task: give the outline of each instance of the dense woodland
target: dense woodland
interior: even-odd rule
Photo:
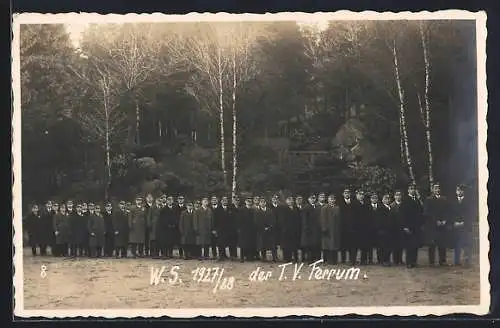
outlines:
[[[449,192],[456,183],[464,183],[477,190],[476,50],[474,21],[334,21],[325,29],[288,22],[92,24],[84,31],[79,47],[75,47],[64,25],[22,25],[20,42],[22,133],[22,181],[24,202],[71,198],[80,199],[129,198],[140,192],[181,192],[191,197],[214,193],[289,191],[299,193],[324,191],[337,193],[344,185],[361,186],[377,191],[402,186],[413,179],[425,193],[433,180],[439,180]]]

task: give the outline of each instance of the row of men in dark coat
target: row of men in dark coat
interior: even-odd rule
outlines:
[[[285,204],[280,204],[278,195],[273,196],[269,205],[263,197],[246,198],[242,206],[237,196],[230,205],[228,197],[222,197],[220,201],[215,197],[185,204],[183,196],[179,196],[175,204],[173,197],[163,196],[155,200],[148,194],[145,202],[138,196],[134,206],[129,207],[122,200],[116,210],[107,202],[101,215],[100,206],[90,203],[77,204],[74,211],[72,201],[59,205],[49,202],[41,213],[35,204],[25,223],[34,256],[38,245],[42,256],[46,254],[47,245],[51,245],[53,256],[109,256],[126,257],[129,249],[134,257],[146,256],[172,258],[174,249],[178,249],[179,255],[184,258],[209,258],[251,260],[261,259],[266,261],[268,250],[273,261],[278,260],[278,244],[282,251],[282,260],[287,262],[300,260],[311,262],[322,258],[328,263],[337,264],[339,252],[341,262],[355,265],[360,254],[360,264],[374,264],[374,250],[377,256],[377,262],[384,265],[403,263],[403,249],[405,249],[407,266],[412,267],[416,266],[418,249],[423,245],[429,246],[429,264],[434,265],[436,248],[438,250],[439,264],[446,264],[446,248],[455,248],[455,264],[460,263],[461,251],[465,250],[465,261],[470,260],[472,221],[475,217],[469,200],[464,198],[464,187],[457,186],[455,199],[449,200],[440,194],[440,186],[436,182],[432,189],[432,195],[423,201],[414,185],[410,185],[404,197],[402,191],[395,191],[393,200],[389,194],[382,195],[381,201],[376,193],[367,197],[362,190],[357,190],[353,198],[350,189],[345,189],[339,202],[334,195],[311,195],[305,205],[301,196],[286,198]]]

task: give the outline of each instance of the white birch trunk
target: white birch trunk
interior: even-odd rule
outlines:
[[[410,178],[413,183],[417,182],[416,181],[413,169],[413,166],[409,149],[408,137],[405,116],[405,107],[404,92],[401,83],[399,73],[399,67],[396,46],[396,42],[394,39],[392,50],[393,54],[394,66],[394,71],[397,88],[400,102],[400,119],[403,141],[406,160],[406,165],[407,163]]]
[[[109,111],[107,101],[107,91],[104,87],[104,101],[103,101],[105,113],[105,145],[106,167],[106,173],[107,173],[105,189],[105,199],[108,199],[109,193],[109,187],[111,183],[111,170],[110,147],[110,138]]]
[[[425,67],[425,87],[424,96],[425,108],[424,123],[426,135],[428,158],[428,170],[429,184],[431,188],[434,182],[433,169],[432,143],[431,138],[430,106],[429,96],[430,82],[430,67],[428,51],[427,44],[422,25],[420,25],[420,33],[423,51]]]
[[[232,102],[232,117],[233,121],[232,134],[232,151],[233,167],[232,186],[231,190],[233,199],[236,194],[237,188],[237,171],[238,167],[237,156],[237,123],[236,102],[237,74],[236,60],[236,56],[233,51],[232,63],[233,67],[233,79]]]
[[[227,170],[225,160],[225,147],[224,124],[224,119],[223,96],[223,85],[222,58],[221,49],[219,46],[218,51],[218,59],[217,57],[218,65],[218,72],[219,94],[219,115],[220,133],[221,155],[221,168],[223,173],[224,185],[227,188]]]
[[[140,109],[138,101],[136,99],[135,103],[136,101],[136,143],[139,144],[140,144]]]

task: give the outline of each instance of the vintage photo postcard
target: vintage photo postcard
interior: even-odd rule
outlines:
[[[76,316],[115,318],[152,317],[261,317],[363,315],[440,315],[456,313],[487,314],[490,302],[487,185],[486,13],[451,10],[431,13],[387,13],[365,12],[249,14],[131,14],[123,15],[22,13],[13,16],[12,72],[13,76],[13,142],[14,312],[17,317],[71,318]]]

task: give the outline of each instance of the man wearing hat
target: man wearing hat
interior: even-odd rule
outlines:
[[[365,191],[359,188],[356,192],[356,200],[354,203],[352,224],[353,224],[352,234],[353,242],[350,252],[350,257],[351,265],[356,265],[358,250],[360,254],[360,263],[366,265],[369,261],[369,253],[371,253],[373,258],[373,251],[369,251],[370,247],[370,243],[369,234],[374,232],[369,230],[370,208],[368,203],[365,199]]]
[[[232,210],[229,206],[229,200],[227,196],[223,196],[221,199],[221,204],[217,208],[213,210],[214,218],[214,229],[217,234],[217,244],[219,252],[219,260],[223,261],[227,259],[226,248],[231,244],[233,237],[234,231],[233,227],[234,227],[232,215]]]
[[[354,243],[353,241],[355,236],[354,231],[355,228],[354,223],[354,200],[352,199],[351,188],[344,188],[340,202],[339,200],[340,216],[340,225],[341,235],[340,244],[340,250],[341,255],[340,260],[344,265],[347,261],[347,256],[349,253],[350,249],[354,247]]]
[[[473,207],[469,198],[465,196],[464,186],[460,184],[456,186],[455,191],[456,195],[450,203],[450,209],[451,213],[450,218],[452,222],[452,234],[454,250],[454,265],[461,265],[461,260],[462,250],[464,253],[464,264],[469,266],[471,257],[472,237],[472,233],[473,221],[476,216],[473,211]]]
[[[281,245],[283,252],[283,258],[286,263],[292,261],[298,262],[298,252],[300,245],[301,225],[299,212],[295,206],[293,197],[289,195],[286,199],[286,206],[284,206],[282,210],[283,220],[281,223]]]
[[[114,234],[115,230],[113,226],[113,210],[111,202],[106,202],[104,211],[103,216],[104,223],[105,227],[104,253],[104,256],[109,257],[113,257],[114,245]]]
[[[196,243],[197,247],[200,251],[200,260],[205,259],[209,259],[209,246],[211,241],[211,237],[213,229],[213,215],[211,207],[209,205],[209,201],[207,197],[204,197],[201,202],[201,206],[198,210],[194,212],[193,223],[193,229],[196,236]]]
[[[421,246],[422,240],[422,232],[424,223],[423,210],[423,204],[420,195],[417,191],[415,184],[411,183],[408,187],[408,193],[402,200],[400,207],[400,213],[402,217],[403,241],[403,246],[405,247],[406,259],[406,264],[408,268],[412,268],[416,267],[418,258],[418,250]]]
[[[129,218],[129,242],[131,246],[133,257],[143,257],[144,251],[145,234],[146,226],[145,209],[143,205],[143,197],[137,196],[135,200],[135,205],[130,209]]]
[[[238,260],[237,250],[239,245],[238,227],[239,223],[240,213],[242,207],[240,204],[240,197],[235,194],[232,199],[232,202],[230,206],[231,216],[230,234],[229,241],[229,249],[231,260]]]
[[[114,238],[113,242],[115,249],[115,257],[127,258],[127,251],[129,243],[129,226],[128,217],[129,215],[126,210],[126,201],[121,200],[118,206],[118,210],[113,211],[112,220],[113,220]]]
[[[184,251],[184,255],[183,253],[185,259],[190,259],[197,255],[193,251],[196,244],[196,236],[194,230],[194,218],[195,214],[193,206],[193,203],[189,202],[185,206],[185,210],[181,212],[180,217],[179,225],[180,237],[180,245]]]
[[[452,228],[452,223],[449,217],[448,204],[446,197],[441,195],[440,183],[434,183],[432,187],[432,194],[426,200],[424,206],[425,228],[425,242],[429,247],[428,251],[429,263],[430,267],[435,265],[435,254],[437,248],[438,254],[438,259],[439,265],[443,266],[446,265],[446,249],[450,240],[450,231]]]
[[[276,254],[276,258],[278,259],[278,245],[281,245],[281,233],[283,221],[282,211],[282,207],[280,203],[279,196],[275,193],[271,198],[270,210],[271,210],[274,216],[274,220],[275,224],[274,229],[274,234],[276,246],[275,250],[274,250]]]
[[[146,201],[144,205],[145,213],[145,219],[146,225],[144,241],[145,256],[147,257],[150,256],[150,235],[152,228],[153,215],[154,207],[154,199],[151,193],[148,193],[146,197]]]
[[[404,220],[401,209],[402,202],[403,198],[403,194],[401,190],[397,189],[394,192],[394,200],[390,206],[392,215],[393,215],[395,227],[394,232],[394,240],[393,259],[395,265],[400,265],[404,262],[402,260],[404,236],[403,225]]]
[[[256,235],[254,217],[254,212],[252,200],[251,196],[247,196],[245,200],[245,206],[239,212],[239,223],[238,227],[240,251],[240,261],[243,262],[246,260],[251,261],[255,260],[256,250]]]

